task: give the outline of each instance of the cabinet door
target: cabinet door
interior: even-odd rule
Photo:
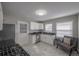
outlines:
[[[46,42],[49,44],[53,44],[53,42],[51,36],[52,35],[46,35]]]
[[[39,23],[39,29],[43,29],[43,23]]]
[[[49,44],[53,44],[53,40],[55,39],[55,35],[47,35],[43,34],[45,35],[41,34],[41,41],[45,42]]]
[[[36,43],[36,35],[33,35],[32,38],[33,42],[32,40],[32,43]]]
[[[0,30],[2,30],[3,26],[3,15],[1,3],[0,4]]]

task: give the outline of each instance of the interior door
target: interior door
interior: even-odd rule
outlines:
[[[27,22],[19,21],[17,23],[18,27],[17,25],[18,31],[17,29],[18,33],[18,41],[17,41],[20,45],[24,46],[22,45],[27,45],[29,40],[29,36],[28,35],[29,32],[28,29],[29,31],[28,27],[28,23]]]

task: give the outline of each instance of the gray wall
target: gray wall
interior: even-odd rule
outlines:
[[[18,40],[18,36],[17,25],[18,20],[19,21],[23,21],[28,23],[28,29],[29,27],[28,31],[31,32],[33,30],[30,30],[30,26],[31,18],[26,17],[28,18],[14,16],[10,15],[5,15],[3,21],[4,24],[15,24],[15,40],[16,44]],[[29,35],[28,38],[29,41],[28,44],[31,44],[32,42],[33,41],[29,39]]]
[[[79,13],[78,15],[78,39],[79,37]]]
[[[79,37],[79,13],[78,15],[78,39]],[[78,42],[79,42],[79,41],[78,40]],[[79,46],[79,43],[78,44]]]
[[[52,23],[53,25],[53,32],[57,33],[56,32],[56,22],[64,22],[69,21],[73,21],[73,35],[74,37],[78,37],[78,16],[76,15],[70,15],[72,16],[67,16],[55,19],[52,19],[44,22],[44,24]]]
[[[48,21],[45,21],[44,24],[48,23],[52,23],[53,25],[53,32],[57,33],[56,32],[56,22],[64,22],[69,21],[73,21],[73,36],[75,37],[79,37],[78,33],[79,35],[79,15],[70,15],[72,16],[68,16],[55,19],[52,19]],[[79,47],[79,43],[78,44],[78,49]],[[79,40],[77,41],[79,42]]]
[[[0,37],[1,39],[0,40],[6,40],[11,39],[15,41],[15,24],[3,24],[3,29],[4,30],[0,31]]]

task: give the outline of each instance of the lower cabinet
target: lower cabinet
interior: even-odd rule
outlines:
[[[45,34],[41,34],[37,35],[32,35],[30,36],[33,44],[34,44],[41,41],[49,44],[53,45],[53,42],[55,38],[55,35]]]
[[[35,43],[40,42],[40,35],[32,35],[32,43]]]
[[[33,39],[32,43],[36,43],[36,35],[33,35],[32,38]]]
[[[55,39],[55,35],[53,35],[41,34],[41,41],[49,44],[53,44],[53,40]]]

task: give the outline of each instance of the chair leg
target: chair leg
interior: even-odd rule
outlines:
[[[79,53],[77,49],[76,48],[76,52]]]
[[[57,49],[58,47],[58,43],[56,47]]]
[[[54,39],[53,44],[55,47],[55,41]]]
[[[72,48],[69,53],[69,56],[71,56],[72,52]]]

